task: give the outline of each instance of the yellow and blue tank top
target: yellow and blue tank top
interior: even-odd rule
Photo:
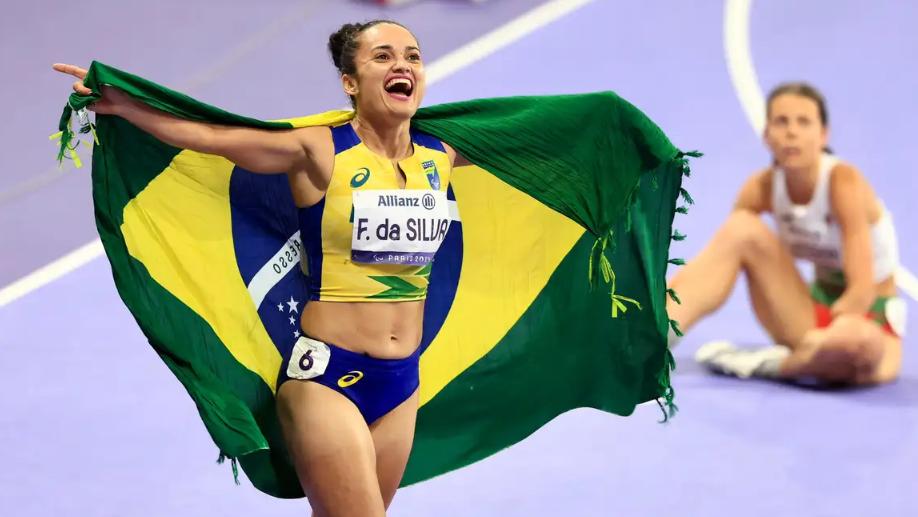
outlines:
[[[451,164],[442,142],[431,136],[412,130],[413,155],[397,163],[405,176],[405,189],[400,189],[396,170],[391,161],[373,152],[360,139],[350,123],[331,128],[335,152],[334,167],[326,194],[317,204],[297,210],[302,238],[309,300],[351,302],[425,300],[432,264],[432,257],[448,228],[449,221],[443,222],[443,209],[454,203],[449,186]],[[363,247],[384,246],[391,242],[404,242],[406,246],[418,244],[421,248],[409,252],[364,250]]]

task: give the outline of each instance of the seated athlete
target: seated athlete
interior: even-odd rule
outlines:
[[[730,216],[699,255],[684,266],[669,283],[683,303],[668,302],[669,315],[686,331],[725,302],[741,272],[747,278],[754,314],[776,344],[764,348],[741,349],[726,341],[709,342],[697,351],[696,360],[715,371],[736,376],[793,379],[811,379],[825,383],[860,384],[884,383],[894,380],[900,371],[905,315],[904,301],[897,298],[893,275],[898,265],[898,249],[893,219],[861,172],[828,152],[828,115],[822,94],[804,82],[780,85],[768,95],[764,139],[772,155],[772,165],[753,175],[741,189]],[[815,281],[808,287],[795,266],[795,259],[804,259],[815,264]],[[761,218],[765,212],[772,215],[778,229],[774,233]]]

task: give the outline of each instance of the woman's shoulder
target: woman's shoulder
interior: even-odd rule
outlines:
[[[755,172],[748,177],[738,195],[733,209],[744,209],[759,213],[771,211],[771,201],[772,185],[771,180],[773,172],[770,167]]]
[[[830,154],[831,164],[829,169],[834,182],[839,177],[841,181],[864,180],[865,178],[861,171],[855,165],[836,156]]]
[[[301,135],[319,138],[330,138],[333,129],[339,126],[337,125],[309,125],[311,126],[297,127],[291,130]]]
[[[766,193],[770,193],[772,189],[772,185],[776,174],[775,169],[772,165],[767,167],[755,170],[749,177],[749,182],[754,183]]]
[[[291,130],[304,147],[313,155],[330,153],[334,155],[334,139],[332,133],[333,126],[325,125],[314,125],[312,126],[299,127]]]
[[[838,215],[840,211],[846,211],[852,213],[858,213],[865,205],[867,208],[868,218],[871,223],[875,222],[879,217],[883,207],[882,200],[869,182],[866,176],[853,164],[840,160],[832,165],[829,181],[829,194],[833,210]]]
[[[836,157],[832,156],[833,161],[829,169],[829,183],[830,187],[833,192],[856,189],[872,190],[866,177],[858,167],[851,163]]]

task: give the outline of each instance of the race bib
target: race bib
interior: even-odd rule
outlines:
[[[320,341],[301,336],[297,341],[291,354],[286,370],[287,376],[293,379],[306,380],[320,376],[324,373],[328,365],[331,353],[329,346]]]
[[[352,261],[361,263],[425,265],[431,263],[449,229],[451,214],[445,192],[424,190],[368,190],[353,192],[354,217],[352,239]]]

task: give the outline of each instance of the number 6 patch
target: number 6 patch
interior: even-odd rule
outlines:
[[[325,343],[303,336],[298,339],[291,354],[287,367],[287,376],[293,379],[306,380],[320,376],[324,373],[328,365],[330,358],[330,349]]]

